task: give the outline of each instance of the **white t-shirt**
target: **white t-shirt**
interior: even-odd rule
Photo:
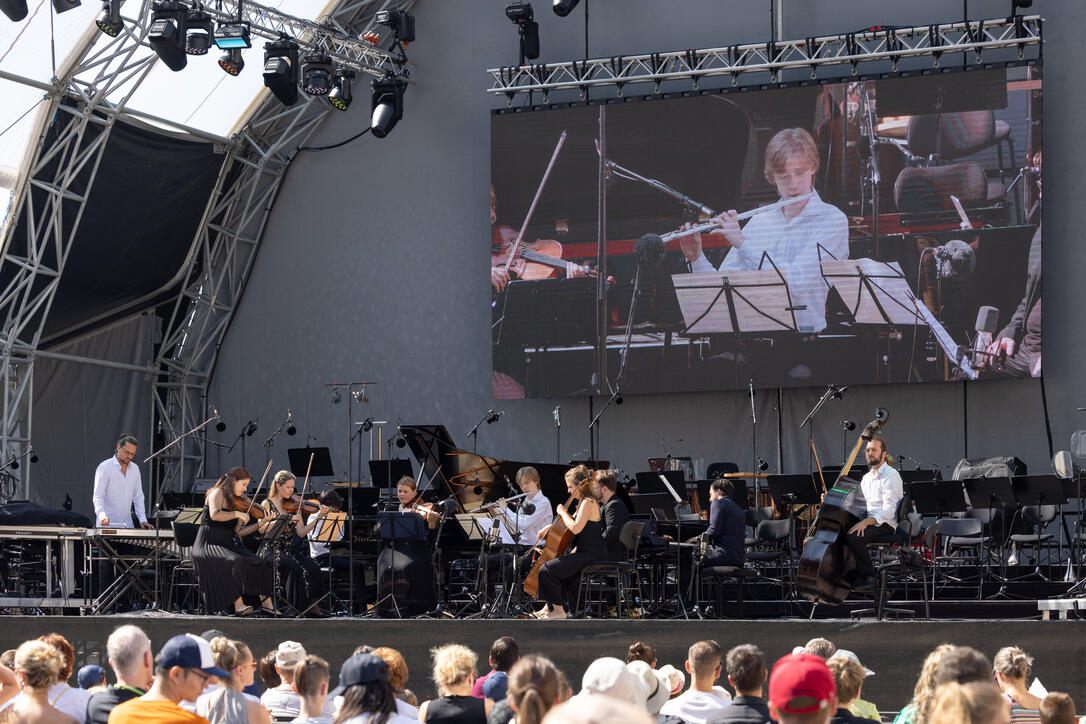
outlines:
[[[418,708],[402,700],[397,697],[395,702],[396,706],[396,714],[414,721],[418,721]],[[339,712],[343,702],[343,696],[340,695],[331,700],[333,704],[332,709],[333,716]],[[328,707],[326,702],[325,712],[327,713]]]
[[[388,715],[382,724],[418,724],[418,718],[414,719],[404,716],[397,711]],[[369,714],[363,714],[348,719],[342,724],[373,724],[373,717]]]
[[[711,715],[730,705],[730,695],[722,687],[714,687],[713,693],[689,690],[677,697],[666,702],[660,710],[660,715],[676,716],[681,718],[690,724],[704,724]]]

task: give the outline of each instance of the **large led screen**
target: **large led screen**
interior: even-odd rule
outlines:
[[[1034,65],[765,89],[494,112],[491,123],[491,257],[493,393],[497,399],[639,392],[662,392],[839,384],[922,382],[1040,375],[1041,368],[1041,71]]]

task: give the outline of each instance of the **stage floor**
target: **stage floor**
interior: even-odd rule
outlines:
[[[837,620],[628,620],[606,619],[554,621],[517,620],[387,619],[246,619],[150,613],[141,615],[92,616],[0,616],[0,650],[15,647],[25,639],[56,630],[71,641],[77,652],[76,670],[85,663],[106,663],[105,647],[108,634],[120,624],[135,623],[149,634],[156,651],[169,637],[184,632],[200,633],[213,627],[247,643],[258,657],[288,638],[302,643],[309,652],[329,660],[334,672],[358,645],[395,647],[403,653],[410,669],[409,687],[423,700],[434,694],[429,672],[429,648],[453,641],[467,645],[480,656],[479,668],[484,672],[490,643],[501,635],[515,636],[524,652],[547,654],[567,675],[576,691],[586,665],[599,655],[624,658],[628,645],[642,640],[655,646],[660,666],[668,662],[682,669],[688,645],[699,639],[714,638],[725,650],[742,642],[760,645],[770,662],[819,635],[857,653],[864,665],[877,673],[864,683],[864,697],[884,711],[895,710],[907,703],[925,655],[942,642],[974,646],[991,657],[1002,645],[1019,645],[1035,657],[1034,673],[1047,688],[1080,696],[1086,689],[1086,636],[1082,621],[953,620],[885,622]]]

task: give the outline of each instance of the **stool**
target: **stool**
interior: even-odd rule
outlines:
[[[724,594],[724,584],[729,583],[736,583],[737,599],[739,618],[743,618],[743,607],[744,603],[743,584],[746,579],[758,577],[758,573],[754,569],[732,566],[703,566],[699,572],[699,601],[705,597],[706,588],[712,585],[714,594],[713,599],[716,604],[716,618],[723,618]]]

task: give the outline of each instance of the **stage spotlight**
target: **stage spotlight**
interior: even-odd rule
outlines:
[[[397,435],[395,442],[396,447],[401,448],[405,447],[407,444],[406,439],[401,435]]]
[[[394,77],[387,78],[372,81],[371,112],[371,132],[375,137],[383,138],[388,135],[403,116],[403,97],[407,82]]]
[[[103,0],[103,10],[95,22],[100,31],[109,36],[114,37],[118,36],[123,27],[123,23],[120,14],[120,0]]]
[[[411,13],[403,10],[383,10],[377,12],[374,17],[376,23],[390,28],[398,41],[406,44],[415,40],[415,18]]]
[[[298,44],[291,38],[283,36],[279,39],[265,44],[264,85],[285,105],[290,106],[297,102],[299,73],[298,66]]]
[[[176,72],[184,69],[187,64],[185,23],[186,7],[175,0],[159,0],[152,5],[152,21],[148,34],[148,40],[152,48],[167,67]]]
[[[555,14],[561,17],[568,16],[578,4],[580,0],[553,0],[553,4],[552,8]]]
[[[15,22],[23,20],[28,15],[28,8],[26,0],[0,0],[0,10],[11,20]]]
[[[339,404],[341,401],[341,396],[338,388],[333,388],[330,400],[332,404]]]
[[[217,432],[224,432],[227,428],[226,423],[220,419],[216,423],[215,427]]]
[[[321,53],[307,55],[304,57],[305,63],[303,71],[303,86],[306,93],[310,96],[321,96],[328,95],[332,88],[332,60],[328,55]]]
[[[538,24],[533,20],[534,14],[531,4],[527,2],[514,2],[507,5],[505,9],[506,16],[517,26],[520,39],[520,66],[527,60],[539,58],[540,50]]]
[[[347,111],[353,99],[352,94],[352,81],[356,76],[355,72],[348,68],[337,68],[334,73],[335,77],[335,82],[334,86],[329,94],[329,102],[335,108],[341,111]]]
[[[80,6],[81,4],[81,0],[53,0],[52,4],[55,12],[59,14],[71,10]]]
[[[207,54],[212,42],[214,26],[212,18],[206,13],[201,10],[191,10],[186,16],[186,53],[190,55],[203,55]]]
[[[244,61],[241,48],[233,48],[224,52],[218,62],[221,68],[227,73],[233,76],[238,76],[244,67]]]
[[[220,23],[214,35],[214,43],[221,49],[226,50],[251,48],[250,24],[246,22]]]

